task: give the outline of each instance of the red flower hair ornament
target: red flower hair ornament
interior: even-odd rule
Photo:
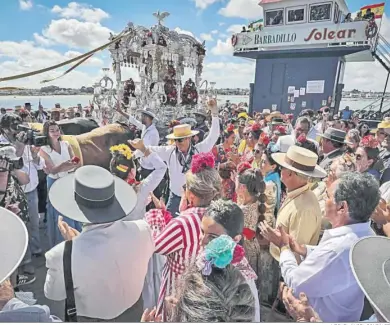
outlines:
[[[368,136],[363,137],[360,143],[360,147],[361,146],[365,148],[371,148],[373,149],[378,147],[379,143],[376,138],[371,135],[366,135]]]
[[[234,124],[229,124],[226,130],[226,132],[232,132],[236,129],[235,128]]]
[[[268,135],[264,132],[260,135],[259,142],[261,142],[264,146],[268,146],[269,142],[270,144],[270,139]]]
[[[260,124],[256,123],[252,125],[251,130],[251,131],[256,132],[260,130],[261,130],[261,128]]]
[[[279,125],[275,128],[275,132],[276,131],[283,135],[286,135],[287,132],[285,127],[281,125]]]
[[[191,173],[196,174],[202,171],[207,168],[214,168],[215,166],[215,159],[214,155],[211,152],[207,153],[200,153],[193,156],[191,166]]]
[[[252,168],[251,164],[248,162],[243,162],[238,165],[237,170],[238,174],[240,175],[246,171],[247,170]]]

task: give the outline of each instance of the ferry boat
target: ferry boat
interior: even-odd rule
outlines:
[[[380,33],[381,21],[385,3],[363,7],[362,17],[355,20],[350,19],[351,15],[345,0],[334,0],[330,1],[318,0],[261,0],[259,4],[264,10],[264,19],[260,24],[256,22],[257,27],[233,35],[231,40],[234,48],[234,56],[252,59],[256,61],[255,81],[250,86],[250,111],[261,111],[265,108],[298,115],[303,109],[310,109],[317,110],[324,106],[330,106],[334,114],[338,112],[344,86],[344,73],[346,62],[371,62],[377,59],[389,73],[390,62],[388,54],[390,50],[390,45]]]

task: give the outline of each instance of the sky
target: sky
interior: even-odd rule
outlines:
[[[149,27],[157,23],[153,13],[159,10],[168,11],[171,15],[163,21],[167,27],[183,33],[190,33],[200,40],[205,40],[207,52],[204,64],[203,79],[216,82],[216,88],[248,88],[250,82],[254,81],[254,62],[247,59],[233,57],[233,51],[230,40],[232,33],[239,32],[242,26],[263,17],[263,10],[258,4],[259,0],[100,0],[92,0],[80,2],[57,0],[8,0],[1,3],[1,19],[3,28],[0,29],[0,76],[4,77],[41,69],[67,60],[97,47],[107,42],[110,32],[116,34],[122,31],[130,21],[137,25]],[[384,86],[387,74],[384,68],[377,62],[347,63],[344,81],[347,89],[382,91]],[[51,85],[73,88],[92,85],[102,77],[102,68],[111,66],[111,59],[108,50],[98,53],[81,66],[66,76],[43,86]],[[13,86],[32,88],[42,88],[40,81],[60,75],[68,66],[44,74],[14,81],[1,83],[0,87]],[[368,0],[347,0],[350,12],[357,12],[361,6],[376,2]],[[390,41],[390,21],[384,16],[381,33]],[[135,69],[127,68],[122,78],[134,77],[137,73]],[[386,6],[386,14],[390,18],[390,6]],[[188,75],[193,72],[185,71]]]

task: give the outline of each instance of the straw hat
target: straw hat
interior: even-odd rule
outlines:
[[[271,113],[265,117],[265,119],[268,123],[269,122],[274,118],[283,118],[283,117],[282,113],[278,111],[275,111]]]
[[[191,126],[188,124],[180,124],[182,125],[178,125],[173,128],[173,133],[166,136],[166,138],[171,140],[178,139],[186,138],[191,137],[198,134],[199,132],[200,131],[191,130]]]
[[[309,177],[318,178],[325,178],[327,174],[324,169],[317,165],[318,160],[318,156],[314,153],[307,149],[294,145],[289,147],[287,153],[276,153],[272,154],[272,157],[277,164],[283,167],[298,173]]]
[[[377,127],[379,129],[386,129],[390,128],[390,121],[389,119],[385,119],[385,120],[379,123]]]
[[[350,264],[356,280],[361,289],[370,303],[383,318],[386,322],[390,322],[390,306],[388,302],[390,298],[390,239],[382,236],[374,236],[360,239],[352,248],[350,252]]]
[[[0,284],[10,277],[10,276],[20,264],[26,252],[28,243],[28,233],[25,225],[19,217],[10,211],[4,208],[0,208],[0,221],[1,225],[0,230],[0,254],[1,258],[0,269]]]

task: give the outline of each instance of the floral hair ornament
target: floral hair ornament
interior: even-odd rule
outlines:
[[[129,160],[132,158],[132,152],[130,148],[130,147],[125,144],[119,144],[121,145],[117,145],[110,147],[110,151],[113,156],[121,155],[125,157],[128,161]]]
[[[365,148],[369,148],[373,149],[378,147],[379,143],[375,137],[371,135],[366,135],[368,136],[363,137],[360,143],[360,147],[361,146]]]
[[[260,135],[259,142],[261,142],[263,145],[268,146],[269,142],[270,144],[270,139],[268,135],[264,132]]]
[[[238,174],[240,175],[246,171],[247,170],[252,168],[251,164],[248,162],[243,162],[238,165],[237,170]]]
[[[225,269],[229,265],[238,263],[244,258],[245,252],[242,246],[238,245],[232,238],[226,235],[221,235],[208,243],[205,248],[204,253],[204,258],[202,270],[202,275],[208,276],[211,274],[213,266],[214,266],[220,269]]]
[[[207,168],[214,168],[215,166],[215,159],[214,155],[211,152],[207,153],[200,153],[193,156],[191,166],[191,173],[196,174],[202,171]]]
[[[251,131],[256,132],[261,130],[261,127],[259,123],[254,123],[251,127]]]
[[[294,115],[292,114],[289,114],[285,115],[286,119],[289,120],[293,120],[294,119]]]
[[[285,127],[281,125],[277,125],[279,126],[276,126],[275,131],[283,135],[286,135],[287,132]]]
[[[236,129],[235,128],[234,124],[230,124],[230,126],[229,124],[226,130],[226,132],[232,132]]]

